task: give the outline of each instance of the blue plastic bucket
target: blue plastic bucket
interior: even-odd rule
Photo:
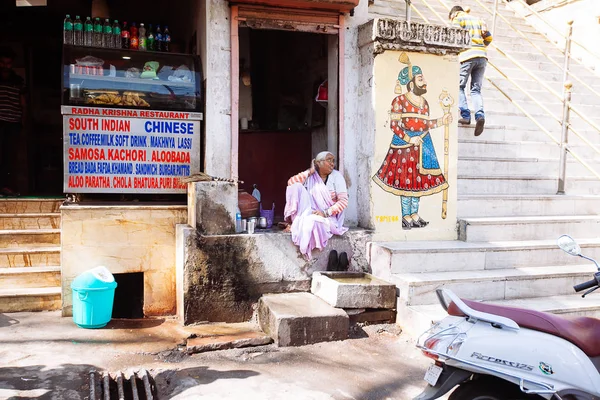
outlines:
[[[98,267],[83,273],[76,278],[71,285],[73,301],[73,322],[80,327],[90,329],[95,329],[105,327],[111,319],[115,289],[117,285],[112,274],[104,267]]]

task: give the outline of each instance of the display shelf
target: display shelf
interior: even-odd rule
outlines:
[[[182,87],[195,88],[195,81],[188,82],[168,81],[157,79],[130,78],[122,77],[116,77],[95,75],[81,74],[69,74],[69,79],[93,80],[100,81],[129,84],[152,85],[167,86],[176,87]]]

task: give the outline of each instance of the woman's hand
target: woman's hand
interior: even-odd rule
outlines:
[[[316,210],[311,214],[320,216],[322,217],[325,217],[325,214],[323,212]]]

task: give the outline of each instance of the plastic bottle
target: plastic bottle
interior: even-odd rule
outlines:
[[[164,44],[163,47],[163,51],[168,52],[170,51],[171,36],[167,25],[165,28],[163,36],[163,40]]]
[[[74,34],[73,38],[73,42],[75,45],[82,46],[84,45],[83,30],[83,24],[80,18],[81,17],[77,15],[73,25],[73,30]]]
[[[107,48],[111,48],[112,46],[112,27],[108,18],[106,18],[104,23],[102,33],[102,47]]]
[[[163,51],[163,35],[161,31],[160,25],[157,25],[155,37],[155,47],[156,51]]]
[[[140,51],[145,51],[147,50],[147,46],[146,27],[145,29],[144,23],[140,23],[139,33],[139,37],[138,38],[139,44],[138,46]]]
[[[138,30],[135,22],[133,22],[130,29],[130,49],[137,50],[139,45],[138,34]]]
[[[118,20],[114,20],[114,22],[112,26],[112,47],[115,48],[120,49],[121,47],[121,28],[119,24]]]
[[[71,45],[74,43],[73,38],[73,23],[71,19],[69,14],[67,14],[63,25],[63,44],[66,44]]]
[[[149,26],[147,38],[147,42],[146,46],[148,51],[155,51],[155,37],[153,31],[153,27],[151,23]]]
[[[89,47],[93,45],[93,25],[92,21],[90,17],[87,17],[85,22],[84,25],[84,45]]]
[[[238,206],[236,209],[236,220],[235,229],[236,233],[238,233],[242,232],[242,221],[241,212]]]
[[[125,21],[122,28],[121,33],[121,48],[125,49],[129,49],[130,47],[130,33],[129,28],[126,21]]]
[[[100,21],[100,18],[96,17],[94,23],[93,46],[98,47],[102,47],[102,25]]]

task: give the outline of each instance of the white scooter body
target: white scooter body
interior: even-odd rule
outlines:
[[[457,328],[455,332],[465,335],[457,352],[445,360],[447,365],[477,373],[495,376],[520,386],[522,380],[524,388],[530,391],[546,391],[550,388],[559,393],[570,389],[574,389],[600,397],[600,373],[587,355],[575,345],[561,338],[545,333],[523,328],[518,329],[494,328],[491,323],[484,321],[469,322],[465,317],[449,316],[440,322],[437,329],[446,329],[453,326]],[[547,399],[551,399],[553,394],[538,394]],[[441,359],[445,358],[442,351],[439,355]]]
[[[455,311],[424,333],[416,344],[427,356],[437,361],[426,371],[425,379],[430,385],[414,400],[431,400],[439,398],[458,385],[471,384],[469,389],[458,398],[479,398],[477,394],[487,390],[481,388],[477,384],[479,378],[495,380],[497,385],[508,387],[511,392],[523,393],[523,398],[530,394],[546,399],[600,400],[600,356],[592,359],[573,343],[558,336],[518,326],[516,322],[506,317],[472,309],[449,289],[438,289],[437,294],[443,307],[447,310],[452,302]],[[559,240],[559,246],[570,254],[596,262],[582,255],[576,242],[564,234]],[[591,280],[575,286],[576,291],[590,290],[586,294],[600,288],[600,271]],[[471,394],[473,387],[477,388],[475,397]]]

